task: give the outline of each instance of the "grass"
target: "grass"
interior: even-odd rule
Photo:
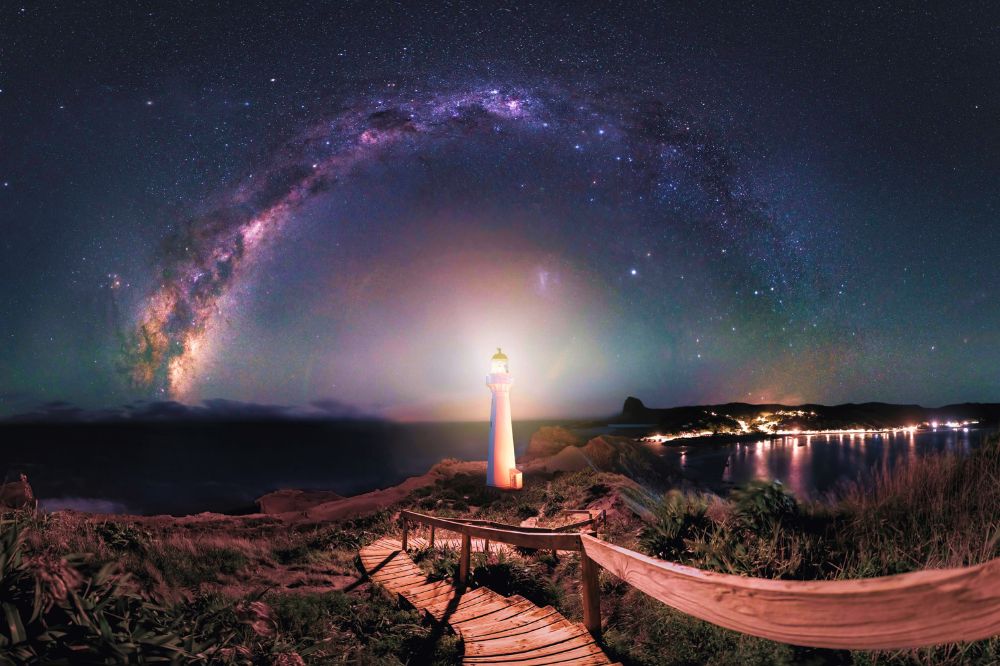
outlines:
[[[643,549],[654,556],[711,570],[770,578],[813,579],[858,578],[895,574],[927,568],[967,566],[1000,556],[1000,444],[995,440],[969,455],[932,455],[879,475],[870,486],[853,485],[832,502],[800,503],[778,483],[755,483],[736,491],[726,500],[707,494],[671,492],[655,500],[634,492],[630,501],[645,523],[638,540]]]
[[[171,586],[194,587],[204,582],[220,583],[223,576],[233,576],[248,564],[249,559],[243,551],[228,545],[214,545],[196,544],[188,540],[182,545],[171,543],[165,544],[151,552],[152,563],[159,569],[165,582]]]
[[[226,528],[150,526],[125,522],[87,520],[78,514],[33,515],[24,513],[0,524],[0,605],[5,619],[0,628],[0,663],[133,663],[159,659],[180,663],[284,664],[289,666],[310,663],[407,664],[457,664],[462,648],[454,635],[443,635],[375,586],[359,585],[348,591],[305,592],[296,589],[258,584],[255,591],[245,594],[240,581],[261,583],[260,568],[279,565],[277,554],[290,555],[290,570],[302,569],[302,563],[320,561],[326,569],[343,564],[356,580],[357,548],[392,529],[391,515],[382,513],[334,525],[303,526],[291,531],[281,525],[247,525],[243,522],[225,523]],[[87,556],[67,555],[71,547]]]
[[[760,577],[816,580],[873,577],[929,568],[965,566],[1000,557],[1000,441],[996,439],[969,455],[939,455],[918,459],[902,467],[881,473],[872,485],[851,487],[829,502],[800,503],[779,484],[753,484],[724,499],[707,494],[671,492],[651,502],[648,495],[633,494],[631,501],[644,522],[636,541],[649,554],[705,569]],[[1000,639],[898,652],[877,652],[808,650],[745,637],[678,614],[657,604],[636,599],[631,590],[608,597],[610,609],[608,644],[624,662],[634,664],[689,663],[683,655],[699,654],[705,663],[962,664],[1000,664]]]
[[[516,525],[528,518],[536,517],[541,525],[557,525],[561,522],[579,520],[578,516],[563,519],[559,514],[560,510],[582,508],[629,482],[625,477],[611,473],[586,470],[578,472],[533,475],[525,479],[525,487],[517,493],[486,487],[484,475],[462,474],[436,481],[434,485],[417,489],[401,507],[420,512],[430,512],[439,516],[467,516],[474,514],[478,518]]]
[[[710,570],[760,577],[808,580],[862,578],[937,567],[966,566],[1000,556],[1000,442],[994,440],[973,454],[928,456],[879,475],[871,485],[848,487],[824,502],[800,502],[778,483],[757,483],[738,489],[725,498],[710,494],[675,491],[658,496],[629,487],[611,475],[586,472],[532,480],[517,500],[537,510],[539,516],[582,506],[615,490],[622,492],[634,514],[611,523],[611,540],[666,559]],[[602,572],[602,613],[605,620],[604,644],[612,656],[630,666],[669,664],[1000,664],[1000,639],[893,652],[834,651],[785,645],[729,631],[680,613]],[[509,593],[541,595],[535,603],[550,603],[571,620],[580,621],[577,557],[540,552],[514,554],[506,558],[474,554],[472,580]],[[475,511],[503,522],[517,522],[518,514],[510,496],[490,496],[478,479],[460,479],[451,486],[447,480],[425,494],[429,499],[441,494],[466,500]],[[453,575],[458,556],[450,552],[440,557],[423,554],[420,565],[440,576]]]
[[[383,535],[399,533],[393,511],[383,511],[363,518],[330,524],[290,526],[270,519],[227,519],[216,522],[98,520],[74,513],[20,514],[0,527],[0,597],[5,621],[0,624],[0,663],[50,663],[63,659],[133,662],[161,657],[180,663],[269,663],[452,664],[460,662],[461,646],[455,637],[435,629],[376,587],[360,584],[336,592],[328,581],[357,579],[357,549]],[[414,493],[399,506],[444,515],[470,515],[513,524],[534,517],[542,524],[557,524],[561,510],[616,499],[604,536],[614,542],[699,568],[762,577],[807,580],[870,577],[934,567],[968,565],[1000,556],[1000,441],[967,456],[929,456],[877,477],[873,485],[849,487],[827,502],[800,502],[778,484],[752,484],[725,497],[691,492],[647,493],[622,475],[591,471],[530,477],[520,494],[486,489],[482,475],[459,475]],[[604,572],[600,576],[605,646],[611,656],[629,666],[669,664],[1000,664],[1000,639],[892,653],[813,650],[775,643],[725,630],[670,609]],[[570,620],[581,621],[578,557],[543,551],[474,555],[471,581],[505,594],[519,594],[539,605],[552,605]],[[458,566],[456,551],[414,552],[414,558],[433,578],[453,577]]]

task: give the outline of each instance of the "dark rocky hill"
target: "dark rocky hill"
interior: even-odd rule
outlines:
[[[625,400],[621,414],[612,422],[622,424],[648,424],[668,431],[709,430],[721,433],[736,432],[742,428],[741,424],[768,423],[783,429],[797,428],[802,429],[890,428],[921,424],[974,421],[991,427],[1000,423],[1000,403],[964,403],[933,408],[876,402],[846,404],[831,406],[812,404],[795,405],[734,403],[666,408],[649,408],[638,398],[630,396]]]

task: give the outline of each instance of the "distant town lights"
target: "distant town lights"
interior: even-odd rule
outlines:
[[[735,419],[739,426],[739,431],[706,429],[690,430],[667,434],[654,434],[641,438],[642,442],[663,443],[676,440],[728,434],[748,435],[755,434],[774,436],[803,436],[810,437],[815,435],[859,437],[871,435],[907,433],[911,435],[926,427],[936,430],[940,423],[934,422],[920,424],[881,428],[804,429],[796,428],[777,428],[777,421],[767,420],[772,414],[762,414],[749,423],[745,420]],[[968,431],[970,426],[977,425],[978,421],[967,420],[963,421],[946,421],[943,426],[956,430]],[[783,416],[807,414],[802,412],[778,411],[775,415]],[[815,417],[815,412],[809,414]]]

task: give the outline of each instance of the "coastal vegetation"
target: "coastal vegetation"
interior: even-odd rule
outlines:
[[[810,580],[869,577],[936,567],[969,565],[1000,556],[1000,443],[996,440],[967,455],[940,455],[919,459],[878,476],[873,483],[848,487],[826,501],[803,502],[777,483],[752,484],[722,496],[692,491],[656,492],[637,482],[631,472],[644,469],[641,453],[607,439],[581,451],[604,456],[584,470],[528,474],[522,493],[502,493],[486,488],[479,473],[458,473],[417,489],[389,509],[335,522],[288,524],[273,516],[164,518],[110,517],[68,512],[7,514],[0,525],[0,663],[144,663],[162,660],[178,663],[369,663],[373,664],[458,663],[462,650],[457,638],[399,604],[359,575],[357,548],[399,530],[395,515],[403,508],[442,515],[470,515],[513,524],[559,525],[564,509],[591,507],[608,511],[602,535],[610,541],[702,569],[762,577]],[[624,664],[988,664],[1000,661],[1000,639],[890,653],[816,650],[775,643],[725,630],[674,611],[603,572],[600,579],[605,649]],[[471,581],[505,594],[519,594],[540,605],[552,605],[571,620],[581,620],[578,561],[575,555],[539,551],[499,550],[474,554]],[[414,552],[414,559],[434,578],[453,576],[458,554],[446,548]]]

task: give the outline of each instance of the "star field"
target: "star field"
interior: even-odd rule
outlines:
[[[1000,95],[991,79],[1000,51],[988,4],[941,15],[908,9],[689,8],[644,4],[457,3],[372,5],[363,3],[133,5],[90,10],[47,2],[2,9],[0,213],[4,230],[0,294],[0,414],[52,399],[101,408],[139,399],[234,399],[290,405],[329,399],[395,418],[478,418],[484,399],[482,357],[499,344],[510,352],[523,416],[600,414],[614,411],[628,393],[662,405],[734,400],[835,402],[873,400],[926,403],[1000,400],[997,291]]]

